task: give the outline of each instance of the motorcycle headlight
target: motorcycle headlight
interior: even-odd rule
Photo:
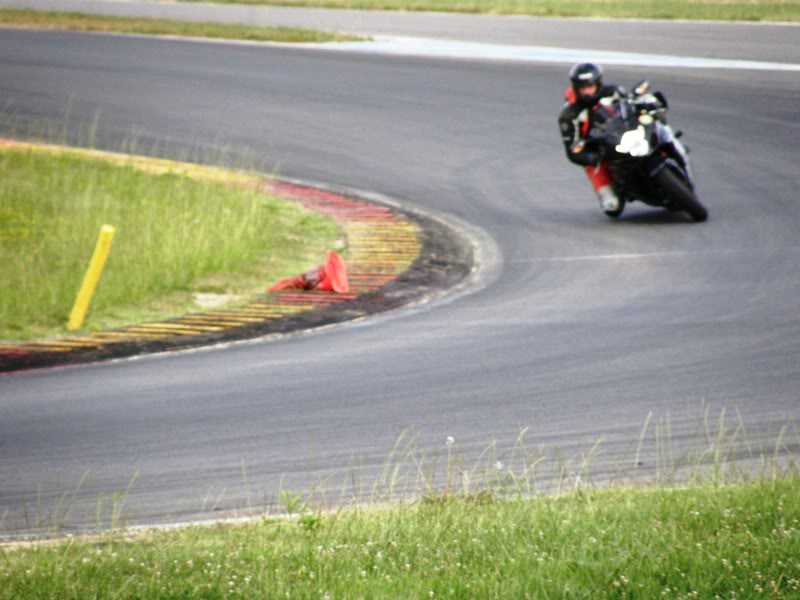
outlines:
[[[628,131],[623,134],[618,145],[616,147],[616,151],[622,154],[630,154],[631,156],[638,157],[647,155],[650,150],[650,146],[646,138],[645,128],[640,125],[637,129]]]

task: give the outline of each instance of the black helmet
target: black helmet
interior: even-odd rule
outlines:
[[[571,69],[569,75],[573,90],[577,98],[593,103],[597,98],[597,94],[591,97],[581,96],[579,92],[579,87],[589,84],[596,84],[599,90],[602,86],[602,67],[594,63],[577,63]]]

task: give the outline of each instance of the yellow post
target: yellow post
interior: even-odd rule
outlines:
[[[87,311],[90,304],[110,250],[115,231],[114,227],[110,225],[102,225],[94,252],[80,288],[66,328],[71,331],[79,329],[82,325]]]

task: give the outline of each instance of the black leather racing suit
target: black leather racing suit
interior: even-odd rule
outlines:
[[[580,152],[573,152],[572,149],[576,142],[584,138],[590,127],[592,111],[601,98],[612,96],[616,93],[624,95],[625,91],[622,87],[612,84],[605,85],[589,100],[577,97],[572,87],[568,87],[565,93],[565,102],[558,118],[559,127],[567,156],[572,163],[582,166],[596,166],[599,161],[598,155],[587,148]]]

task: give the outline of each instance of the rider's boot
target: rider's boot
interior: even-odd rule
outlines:
[[[611,185],[606,185],[601,187],[596,191],[602,208],[607,213],[614,213],[618,211],[622,208],[622,203]]]

